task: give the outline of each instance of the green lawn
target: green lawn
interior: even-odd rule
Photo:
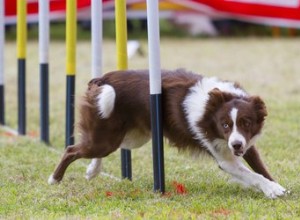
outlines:
[[[176,39],[162,38],[161,43],[161,62],[163,68],[170,69],[181,67],[207,75],[213,75],[225,79],[238,81],[249,93],[259,95],[265,100],[269,113],[263,135],[258,143],[261,154],[273,175],[280,184],[292,191],[290,195],[274,200],[266,199],[263,194],[228,183],[229,176],[220,170],[212,159],[208,157],[194,158],[187,155],[178,154],[176,150],[165,145],[166,196],[153,191],[151,144],[133,152],[133,181],[121,181],[102,175],[90,181],[85,180],[85,170],[89,160],[78,160],[70,166],[61,184],[52,186],[47,184],[48,177],[53,171],[60,158],[64,148],[65,108],[65,46],[63,42],[51,42],[50,55],[50,109],[50,131],[52,148],[39,142],[39,87],[38,46],[36,41],[29,42],[27,56],[27,104],[28,137],[17,137],[10,135],[1,127],[0,132],[0,219],[166,219],[300,219],[300,186],[299,182],[300,162],[300,85],[299,68],[300,46],[299,39],[270,39],[266,38],[224,39]],[[6,113],[7,124],[15,129],[17,123],[16,98],[16,71],[16,46],[14,42],[8,42],[5,49]],[[77,55],[76,102],[84,90],[90,78],[90,42],[78,42]],[[103,54],[104,72],[116,69],[114,41],[105,40]],[[104,172],[120,178],[120,154],[117,152],[104,159]],[[135,56],[129,62],[129,68],[148,68],[147,56]],[[176,184],[182,184],[188,193],[181,193],[176,190]],[[141,41],[143,49],[147,55],[147,45],[145,41]]]

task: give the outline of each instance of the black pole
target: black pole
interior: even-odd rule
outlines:
[[[132,172],[131,155],[131,150],[121,149],[121,164],[122,178],[125,178],[129,180],[132,180]]]
[[[40,66],[40,130],[41,128],[40,135],[40,139],[47,144],[49,144],[49,65],[45,63],[41,63]]]
[[[4,85],[0,85],[0,123],[1,125],[5,125],[5,98]]]
[[[26,60],[21,58],[19,58],[18,61],[18,133],[21,135],[25,135],[26,133],[26,90],[25,86],[26,80]]]
[[[162,193],[166,192],[165,191],[165,183],[164,162],[163,137],[162,118],[161,98],[161,94],[151,94],[150,96],[151,110],[151,117],[152,139],[153,161],[154,188],[154,191],[158,191],[158,190]]]
[[[73,137],[74,130],[75,112],[74,113],[75,97],[75,75],[67,75],[67,85],[66,104],[66,138],[65,147],[69,146],[74,144],[74,135]]]

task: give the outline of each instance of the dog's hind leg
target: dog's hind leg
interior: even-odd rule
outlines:
[[[102,159],[100,158],[94,158],[88,166],[86,172],[86,179],[89,180],[95,177],[100,173],[101,169]]]
[[[67,168],[70,164],[76,160],[85,156],[85,149],[84,151],[85,146],[81,144],[75,144],[77,145],[69,146],[68,146],[59,164],[56,168],[53,174],[49,177],[48,182],[50,184],[54,184],[59,183],[62,179]]]
[[[243,157],[245,160],[249,165],[255,172],[260,174],[264,176],[266,178],[272,181],[274,181],[264,164],[261,159],[259,153],[255,147],[256,146],[252,146],[245,154]]]
[[[127,132],[121,143],[118,140],[115,144],[115,136],[118,136],[116,135],[112,136],[114,141],[110,141],[108,145],[113,146],[119,146],[120,144],[120,148],[125,149],[134,149],[140,147],[149,141],[150,137],[150,132],[137,130],[132,130],[128,132]],[[101,158],[94,158],[90,163],[87,168],[86,173],[86,180],[90,180],[95,177],[101,172],[102,162]]]

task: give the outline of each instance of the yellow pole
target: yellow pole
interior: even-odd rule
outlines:
[[[73,134],[74,130],[75,112],[74,105],[75,107],[75,84],[76,62],[76,46],[77,24],[77,20],[76,16],[77,8],[77,0],[67,0],[66,29],[66,50],[67,56],[66,61],[67,87],[66,96],[67,94],[66,101],[66,147],[74,144],[74,138]]]
[[[18,132],[21,136],[26,134],[26,50],[27,30],[27,24],[26,20],[27,8],[27,4],[26,0],[17,0],[17,48],[18,70]]]
[[[127,27],[126,6],[126,0],[115,0],[115,10],[116,16],[115,14],[116,20],[116,36],[117,56],[117,68],[120,70],[124,70],[128,68],[127,55]]]
[[[76,45],[77,25],[76,13],[77,7],[77,0],[67,0],[67,10],[66,17],[67,15],[66,24],[66,50],[67,56],[66,67],[66,71],[67,75],[75,75],[76,69]]]
[[[17,0],[17,56],[19,59],[23,59],[26,58],[26,46],[27,32],[26,21],[27,5],[26,0]]]
[[[117,57],[117,69],[120,70],[125,70],[128,68],[127,57],[127,27],[126,6],[126,0],[115,0],[115,9],[116,35]],[[131,151],[129,150],[121,149],[121,168],[122,178],[126,178],[130,180],[132,179],[131,157]]]

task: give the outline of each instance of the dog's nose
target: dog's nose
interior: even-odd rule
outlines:
[[[232,143],[232,147],[236,150],[240,150],[242,146],[242,142],[240,141],[235,141]]]

